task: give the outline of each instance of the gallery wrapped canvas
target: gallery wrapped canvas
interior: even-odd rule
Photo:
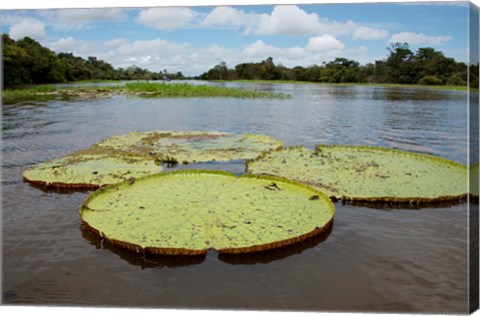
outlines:
[[[214,310],[466,314],[478,310],[479,228],[479,6],[469,1],[333,3],[324,2],[272,3],[198,3],[183,4],[58,7],[1,8],[2,46],[2,304],[9,306],[55,306]]]

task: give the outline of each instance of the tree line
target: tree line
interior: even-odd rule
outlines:
[[[328,63],[324,61],[321,65],[315,64],[307,67],[297,66],[289,68],[280,64],[276,65],[271,57],[257,63],[241,63],[229,69],[224,61],[199,76],[200,79],[209,80],[236,80],[240,79],[257,80],[279,80],[333,83],[382,83],[405,84],[440,85],[466,85],[468,79],[472,87],[478,87],[478,76],[479,68],[478,64],[470,66],[470,77],[468,77],[469,66],[462,62],[457,62],[452,58],[445,57],[443,53],[430,47],[420,48],[414,53],[407,43],[392,43],[388,49],[388,55],[386,59],[377,61],[362,66],[356,61],[344,58],[336,58]]]
[[[206,80],[235,80],[239,79],[260,80],[278,80],[335,83],[385,83],[439,85],[466,85],[468,80],[471,86],[478,87],[478,79],[479,65],[470,65],[470,76],[468,76],[469,68],[466,64],[447,57],[441,52],[429,47],[419,48],[416,52],[412,51],[407,43],[394,43],[388,48],[388,55],[385,59],[362,65],[356,61],[345,58],[336,58],[332,61],[319,64],[314,64],[307,67],[297,66],[290,68],[274,63],[271,57],[256,63],[241,63],[229,69],[224,61],[195,78]],[[115,68],[109,63],[94,57],[83,58],[75,56],[71,53],[56,53],[43,46],[33,39],[28,37],[15,41],[6,34],[2,34],[3,60],[3,82],[5,86],[33,84],[71,82],[86,80],[141,80],[186,79],[181,72],[170,73],[166,70],[155,72],[135,66],[131,66],[127,68]]]
[[[165,78],[172,79],[185,79],[181,72],[173,73],[169,73],[165,70],[159,72],[155,72],[135,66],[124,68],[115,68],[110,64],[95,57],[89,57],[85,59],[75,56],[71,53],[56,53],[38,43],[34,39],[27,37],[16,41],[10,38],[7,34],[2,34],[3,50],[3,82],[5,86],[9,86],[31,84],[58,83],[87,80],[160,80]]]

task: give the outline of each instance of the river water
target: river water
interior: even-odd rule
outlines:
[[[353,86],[254,84],[229,83],[224,85],[290,94],[290,99],[171,98],[163,99],[116,96],[99,99],[27,103],[2,106],[2,183],[3,303],[16,305],[113,306],[173,308],[199,308],[384,312],[468,313],[468,281],[467,204],[407,209],[372,205],[345,205],[337,201],[334,227],[326,234],[299,245],[255,255],[226,256],[211,252],[201,258],[145,258],[105,244],[82,229],[77,209],[91,191],[71,192],[38,189],[22,181],[21,173],[26,167],[87,147],[105,138],[134,131],[165,130],[213,130],[230,132],[263,134],[282,140],[286,145],[345,144],[384,146],[440,156],[463,163],[467,163],[467,92]],[[202,164],[193,167],[225,169],[237,173],[244,172],[243,160],[225,164]]]

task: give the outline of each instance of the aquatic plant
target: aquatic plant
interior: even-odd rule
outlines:
[[[162,173],[141,178],[133,182],[127,181],[103,188],[90,195],[79,210],[82,222],[95,233],[116,245],[139,252],[172,255],[197,255],[206,253],[208,249],[214,249],[222,253],[243,253],[267,250],[288,245],[305,240],[322,232],[330,227],[334,214],[334,206],[328,197],[314,188],[288,180],[271,176],[245,175],[238,177],[228,172],[199,170],[184,170]]]
[[[105,140],[97,144],[95,147],[115,151],[120,151],[125,154],[146,155],[154,158],[160,162],[189,163],[196,162],[219,161],[225,161],[237,159],[251,159],[257,157],[264,151],[282,147],[282,142],[264,135],[248,134],[236,134],[221,132],[193,131],[187,132],[163,131],[152,131],[150,132],[133,132],[126,135],[116,136]]]
[[[72,155],[59,158],[43,163],[34,166],[25,170],[22,175],[27,180],[33,183],[44,186],[71,188],[94,188],[123,181],[127,179],[139,177],[159,172],[163,169],[151,159],[133,156],[127,157],[118,156],[114,157],[103,154],[87,154],[77,153]]]
[[[269,152],[254,160],[247,162],[247,171],[256,174],[270,174],[284,177],[302,182],[320,189],[332,198],[346,200],[418,203],[458,200],[466,197],[467,189],[467,167],[461,164],[437,157],[397,150],[377,147],[364,146],[318,145],[314,151],[303,147],[293,147]]]
[[[17,88],[7,88],[2,91],[2,99],[5,104],[10,104],[33,100],[49,100],[57,98],[70,98],[101,97],[110,96],[116,94],[123,94],[133,96],[162,98],[171,97],[207,97],[256,98],[272,98],[283,99],[291,97],[289,95],[244,89],[230,88],[214,86],[185,84],[181,83],[167,83],[135,82],[131,82],[124,85],[120,84],[115,85],[98,87],[94,86],[40,86]]]
[[[133,132],[126,135],[114,136],[104,140],[86,149],[75,152],[66,156],[30,167],[23,172],[24,179],[33,183],[45,186],[73,188],[94,188],[109,184],[117,183],[129,178],[135,178],[160,172],[162,170],[161,163],[168,163],[172,164],[213,161],[223,161],[255,158],[266,150],[282,147],[282,142],[263,135],[247,134],[236,134],[217,132],[196,131],[188,132],[153,131],[151,132]]]

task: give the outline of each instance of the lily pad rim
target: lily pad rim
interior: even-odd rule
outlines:
[[[335,212],[335,207],[331,199],[324,193],[315,188],[302,183],[285,178],[269,175],[243,174],[239,176],[233,173],[221,170],[186,169],[170,171],[150,175],[135,179],[126,180],[121,182],[105,186],[99,189],[87,197],[79,208],[79,213],[82,224],[92,232],[107,240],[109,242],[116,245],[138,253],[149,253],[159,255],[205,255],[211,249],[215,250],[219,253],[236,254],[255,252],[278,248],[300,242],[322,233],[329,229],[333,223]],[[327,207],[331,214],[330,220],[321,227],[316,227],[312,230],[304,234],[281,240],[269,243],[243,247],[214,249],[212,248],[198,249],[194,249],[170,247],[142,247],[136,244],[107,237],[102,231],[92,226],[82,218],[83,209],[88,209],[87,203],[99,195],[114,189],[132,185],[132,184],[158,177],[165,177],[184,174],[204,174],[228,176],[240,179],[243,178],[271,180],[297,186],[309,191],[317,195],[327,203]]]
[[[73,157],[79,153],[83,152],[83,150],[79,150],[67,155],[57,158],[53,158],[41,163],[34,164],[24,169],[21,173],[22,179],[26,182],[38,187],[43,188],[50,188],[70,190],[80,189],[84,189],[88,190],[101,188],[110,185],[105,183],[103,184],[88,183],[72,182],[73,183],[65,182],[50,182],[39,180],[34,180],[25,175],[30,171],[34,171],[37,166],[54,162],[63,159]],[[105,154],[94,154],[99,156],[99,159],[105,159],[103,158],[112,159],[124,160],[131,159],[137,159],[147,161],[154,162],[154,160],[150,158],[137,155],[125,156],[117,156],[113,157]],[[159,173],[163,171],[163,166],[158,165],[159,170],[158,171]]]

